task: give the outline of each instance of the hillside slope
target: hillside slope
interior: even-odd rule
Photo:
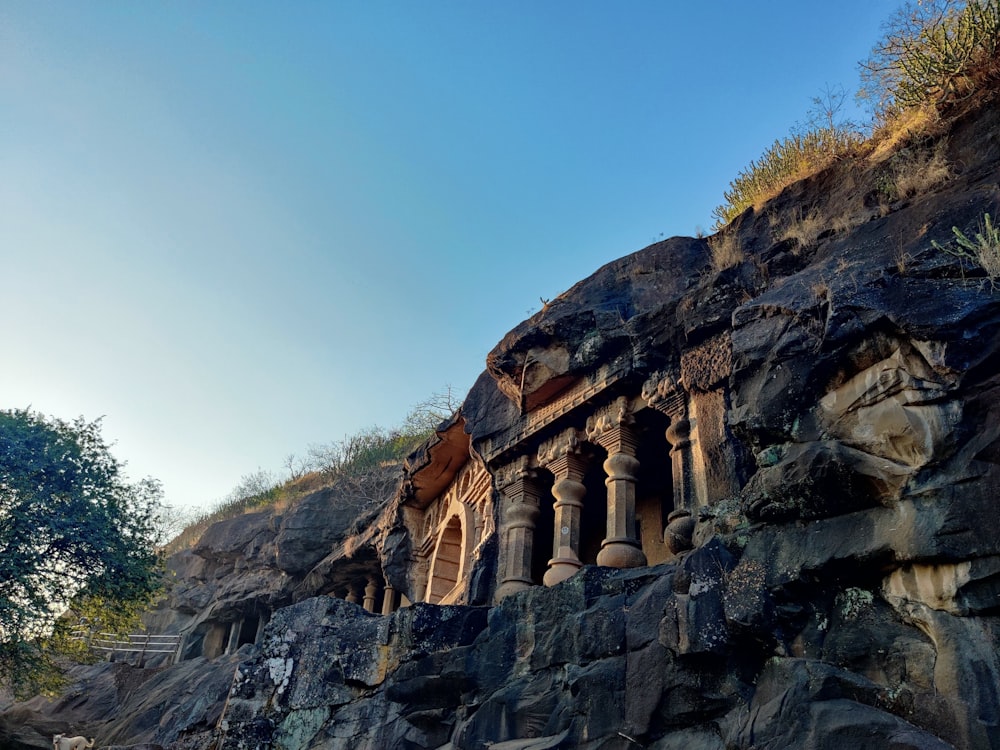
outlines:
[[[691,548],[660,565],[623,570],[589,566],[562,584],[514,593],[494,607],[415,605],[382,617],[302,585],[326,548],[344,544],[349,520],[340,516],[294,575],[260,563],[261,534],[274,534],[274,519],[257,519],[254,534],[218,528],[195,556],[205,561],[222,549],[244,569],[237,587],[227,572],[214,579],[184,562],[177,588],[211,594],[184,617],[261,595],[246,584],[265,567],[275,611],[258,642],[216,659],[192,659],[125,682],[123,666],[81,669],[75,690],[55,705],[36,700],[8,708],[1,718],[11,746],[39,746],[72,715],[73,731],[98,736],[100,745],[147,743],[173,748],[505,748],[680,748],[704,750],[779,748],[1000,748],[1000,537],[995,533],[1000,471],[1000,295],[982,269],[937,249],[953,238],[952,226],[971,233],[985,214],[1000,215],[1000,109],[991,94],[950,113],[940,131],[908,142],[893,152],[836,165],[791,187],[758,210],[750,209],[714,238],[673,238],[608,264],[509,333],[496,347],[461,410],[475,450],[498,452],[525,410],[599,368],[638,380],[675,368],[688,388],[721,393],[718,467],[703,470],[715,501],[690,522]],[[391,507],[363,530],[361,547],[388,557],[398,521]],[[711,257],[727,246],[745,259],[721,270]]]

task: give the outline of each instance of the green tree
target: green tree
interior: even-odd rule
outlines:
[[[100,433],[100,423],[79,419],[68,423],[26,410],[0,411],[0,679],[20,694],[30,694],[52,685],[56,669],[53,661],[64,638],[66,621],[58,618],[71,608],[80,613],[106,611],[104,626],[125,611],[137,615],[142,604],[149,602],[161,585],[159,558],[155,550],[161,494],[158,482],[148,479],[132,484],[122,476],[122,465],[111,454]]]

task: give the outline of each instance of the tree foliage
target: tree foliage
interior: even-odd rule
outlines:
[[[161,586],[159,559],[155,549],[161,493],[159,483],[150,479],[131,484],[122,476],[122,466],[111,454],[100,433],[100,423],[79,419],[67,423],[25,410],[0,411],[0,678],[22,693],[52,678],[52,658],[58,643],[52,637],[58,618],[70,607],[137,612]]]
[[[930,103],[940,105],[966,96],[974,90],[976,73],[983,65],[995,60],[1000,46],[1000,0],[912,0],[903,5],[884,27],[884,32],[868,59],[861,64],[863,84],[861,95],[870,102],[876,116],[885,118],[904,108]]]

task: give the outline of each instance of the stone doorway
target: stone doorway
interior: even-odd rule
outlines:
[[[431,564],[427,601],[431,603],[440,603],[456,586],[461,579],[464,571],[465,546],[464,542],[465,536],[461,518],[457,514],[451,516],[441,531]]]

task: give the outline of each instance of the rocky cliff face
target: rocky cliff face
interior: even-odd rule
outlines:
[[[335,591],[341,595],[364,584],[369,569],[375,564],[376,552],[371,540],[378,530],[366,502],[327,487],[308,492],[296,504],[247,514],[212,525],[193,548],[172,555],[167,561],[168,593],[144,618],[149,633],[183,634],[175,665],[172,655],[118,655],[115,663],[71,667],[72,687],[55,701],[41,697],[16,705],[7,700],[0,714],[0,747],[50,747],[53,733],[96,735],[101,746],[146,744],[200,747],[210,744],[224,707],[236,665],[248,655],[272,612],[306,598]]]
[[[578,380],[604,371],[641,381],[658,371],[674,371],[691,393],[718,394],[701,402],[708,459],[698,470],[706,502],[686,530],[692,546],[660,565],[623,570],[589,566],[555,587],[534,586],[490,607],[413,605],[382,617],[330,596],[308,571],[333,571],[350,519],[298,524],[253,516],[208,534],[201,549],[174,562],[180,577],[166,618],[219,622],[221,611],[247,613],[246,601],[263,602],[273,614],[257,642],[219,659],[194,659],[149,675],[96,709],[95,695],[128,670],[108,665],[92,668],[54,709],[105,744],[146,742],[177,748],[609,748],[898,748],[1000,748],[1000,537],[996,532],[1000,468],[1000,296],[981,270],[933,247],[1000,209],[1000,108],[990,99],[952,114],[946,129],[891,154],[836,167],[793,186],[758,211],[750,210],[714,239],[671,239],[611,263],[555,300],[500,341],[461,410],[474,449],[487,453],[531,410]],[[372,550],[406,549],[395,512],[390,507],[366,533]],[[901,175],[923,170],[934,154],[946,161],[951,176],[910,193],[897,187]],[[40,739],[56,722],[38,700],[6,710],[6,725],[35,723]],[[746,260],[722,271],[711,269],[712,244],[729,242],[741,250]],[[304,539],[293,555],[281,552],[280,533]],[[21,746],[47,744],[22,732]]]

